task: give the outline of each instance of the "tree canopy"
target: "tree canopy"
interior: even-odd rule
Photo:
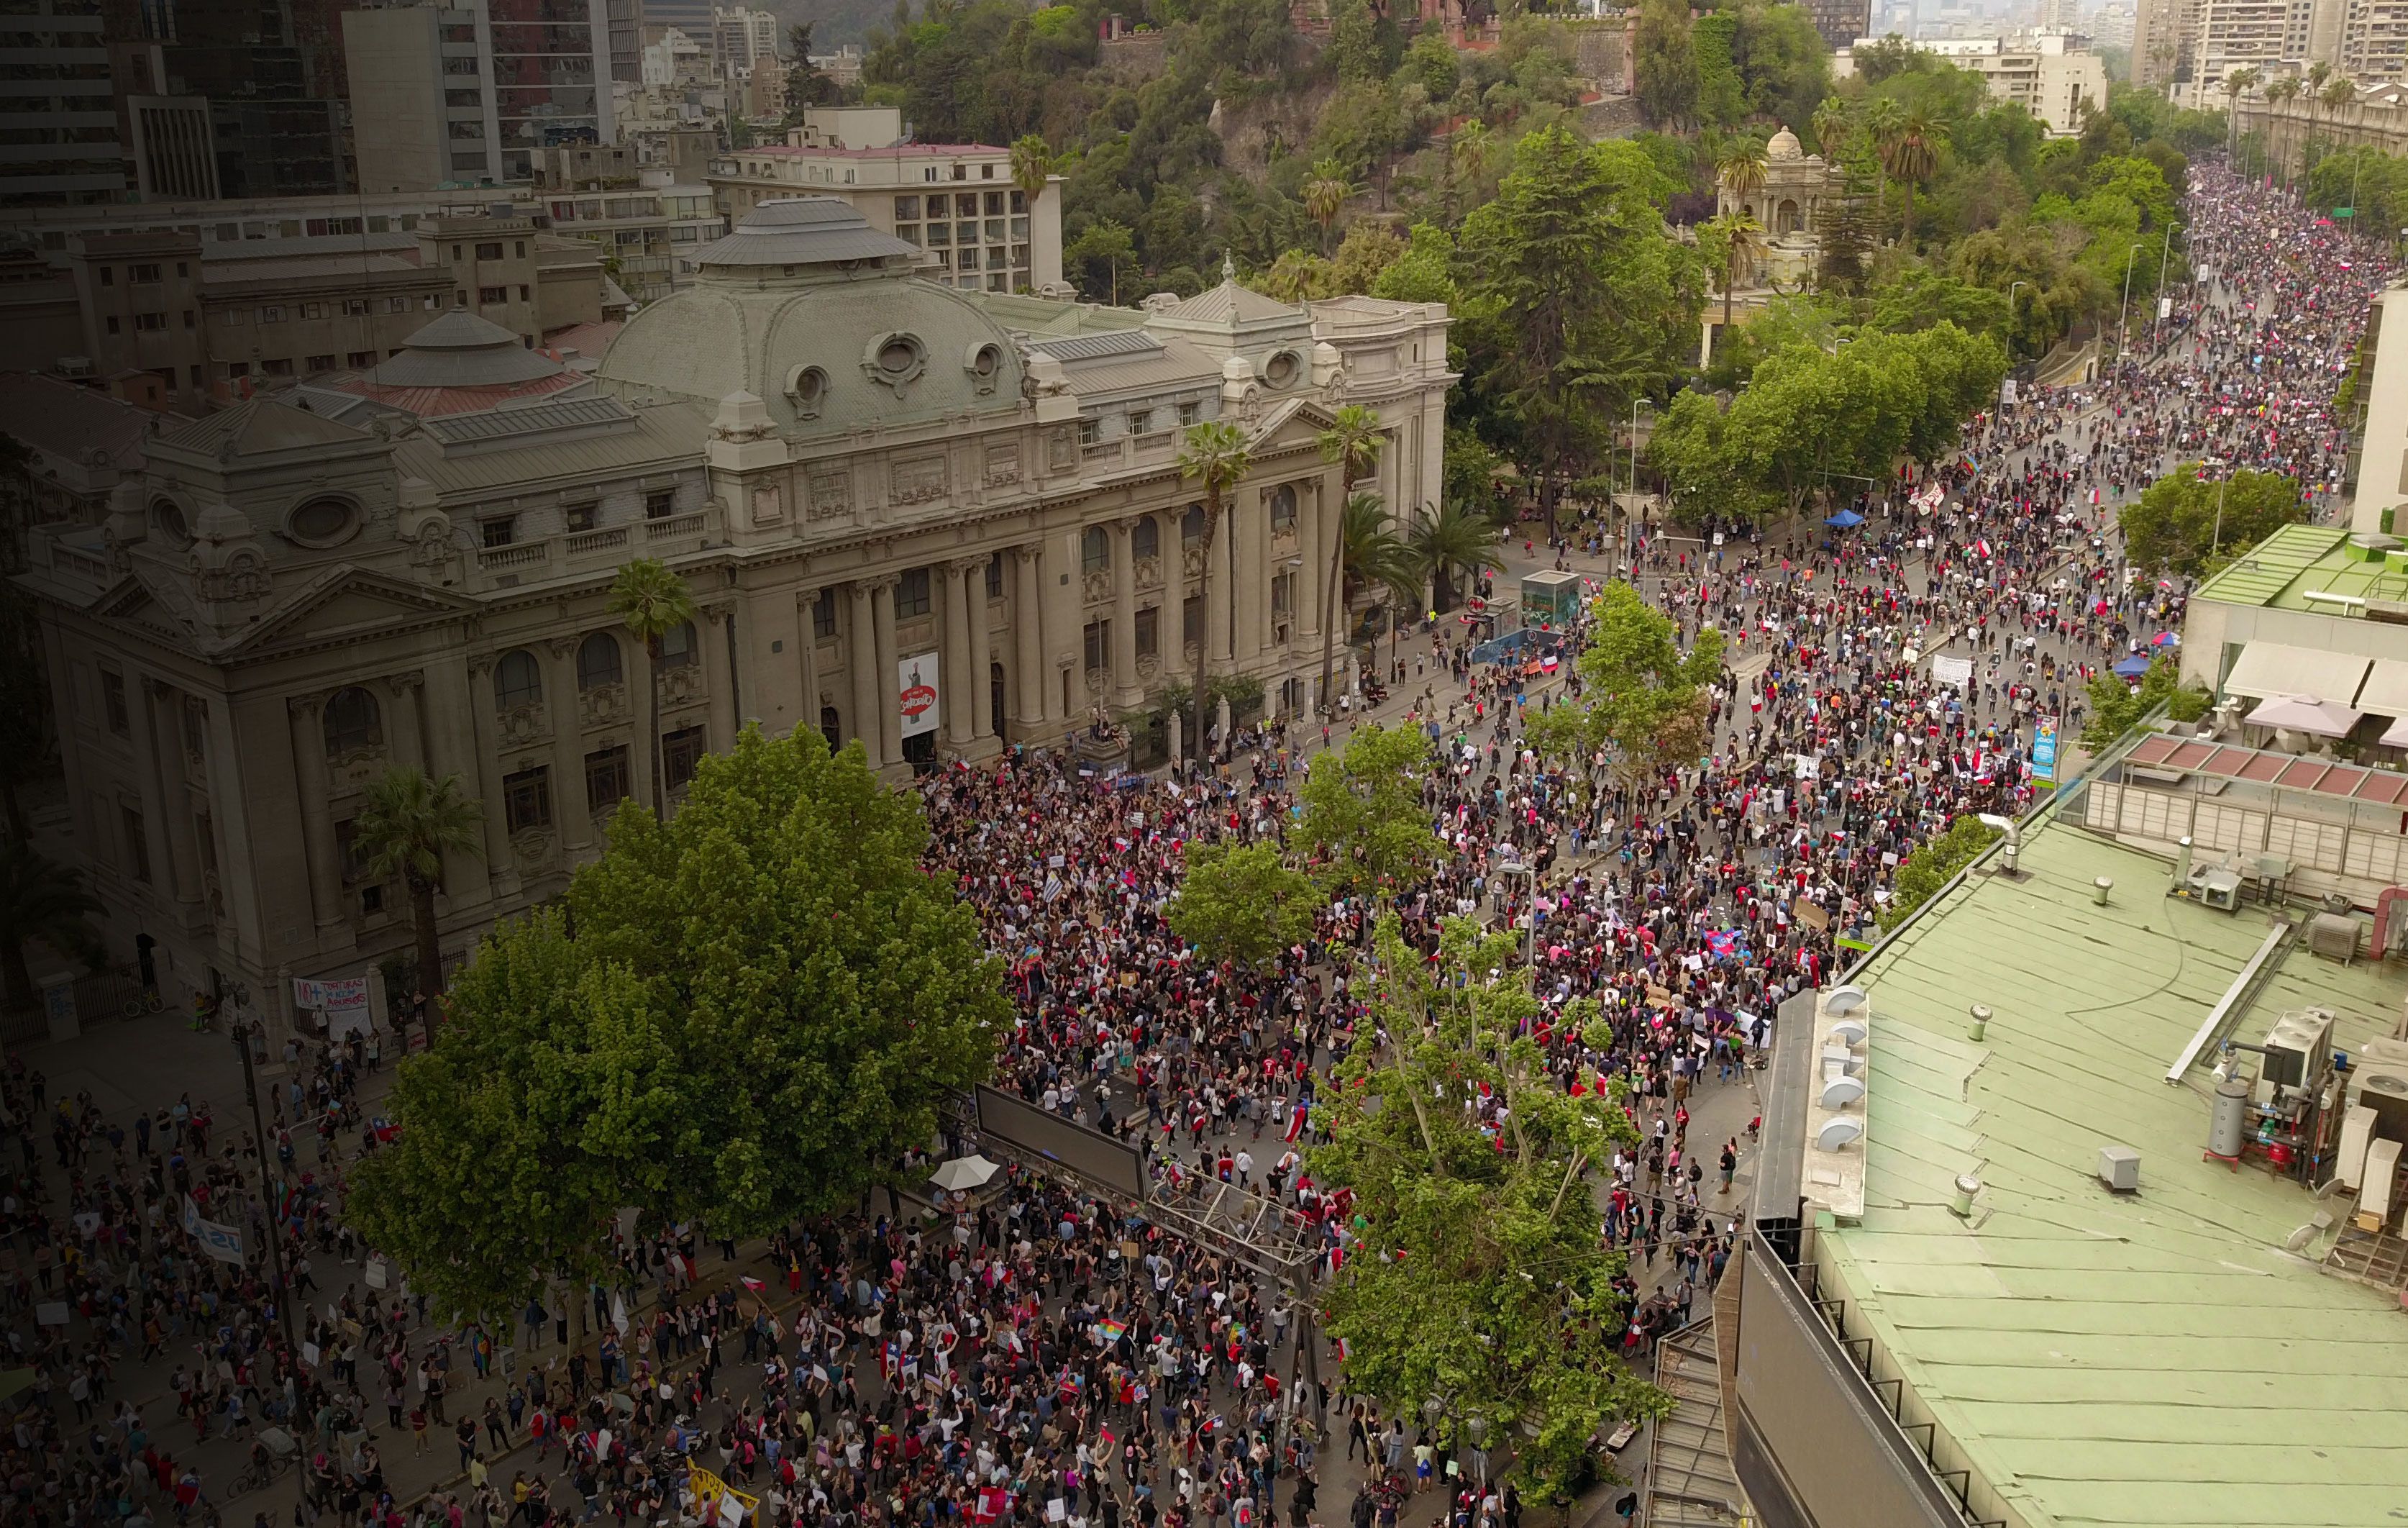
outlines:
[[[564,905],[498,928],[455,985],[452,1018],[430,1053],[405,1063],[394,1093],[399,1143],[361,1167],[352,1202],[363,1230],[451,1315],[505,1319],[555,1274],[578,1275],[606,1258],[610,1216],[624,1204],[666,1219],[701,1218],[715,1233],[742,1237],[848,1204],[892,1175],[905,1146],[932,1138],[939,1101],[985,1077],[1010,1012],[996,959],[987,954],[973,914],[920,864],[927,832],[916,800],[882,786],[855,743],[834,755],[813,728],[773,742],[749,728],[729,754],[706,756],[677,815],[666,825],[632,802],[614,816],[603,858],[577,872]]]
[[[2258,542],[2282,526],[2306,519],[2308,512],[2297,482],[2286,476],[2241,468],[2224,477],[2211,476],[2195,461],[2178,465],[2117,512],[2129,562],[2145,572],[2200,576]]]

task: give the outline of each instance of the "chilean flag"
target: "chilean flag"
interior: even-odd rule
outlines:
[[[1283,1140],[1291,1145],[1300,1137],[1306,1123],[1309,1108],[1300,1103],[1289,1109],[1289,1119]]]

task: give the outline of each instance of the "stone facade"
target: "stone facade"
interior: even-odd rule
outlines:
[[[1290,309],[1235,284],[1140,313],[943,290],[910,274],[915,252],[821,204],[799,224],[772,204],[707,255],[697,285],[638,314],[606,355],[592,394],[468,412],[453,406],[493,358],[462,350],[412,352],[414,410],[321,387],[263,396],[148,440],[142,470],[113,492],[106,523],[36,526],[21,582],[38,601],[80,852],[122,955],[138,932],[157,939],[171,1000],[194,987],[237,991],[249,1012],[288,1023],[289,977],[354,975],[408,945],[405,893],[365,879],[349,846],[366,782],[394,763],[456,775],[486,806],[483,843],[447,865],[437,911],[447,955],[463,956],[489,923],[558,893],[623,798],[650,800],[656,767],[672,801],[701,751],[727,747],[741,727],[817,728],[900,779],[920,764],[1062,742],[1096,714],[1146,706],[1205,643],[1212,672],[1259,678],[1274,712],[1309,707],[1321,668],[1320,594],[1343,488],[1314,438],[1343,403],[1373,406],[1391,430],[1376,485],[1402,512],[1440,497],[1447,314],[1441,307],[1347,298]],[[1181,425],[1219,417],[1240,424],[1254,455],[1214,541],[1207,599],[1198,495],[1175,466]],[[651,660],[605,610],[616,569],[646,555],[683,574],[700,613]],[[659,739],[645,737],[645,684],[659,699]]]

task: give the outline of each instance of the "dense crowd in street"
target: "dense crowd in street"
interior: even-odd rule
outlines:
[[[1514,1528],[1522,1506],[1463,1449],[1449,1419],[1380,1415],[1347,1393],[1335,1351],[1300,1352],[1291,1294],[1092,1195],[1018,1173],[952,1217],[891,1213],[797,1227],[757,1257],[686,1226],[626,1246],[618,1285],[527,1309],[509,1331],[444,1328],[341,1223],[344,1168],[376,1140],[362,1088],[380,1062],[358,1044],[289,1047],[261,1116],[189,1096],[119,1118],[11,1060],[0,1093],[16,1150],[0,1206],[1,1368],[30,1370],[0,1449],[10,1518],[41,1528],[151,1528],[164,1521],[389,1528],[676,1520],[691,1463],[710,1471],[768,1528],[949,1528],[953,1523],[1254,1528],[1266,1521]],[[1434,870],[1392,896],[1410,944],[1435,951],[1441,918],[1472,914],[1527,932],[1541,1012],[1532,1030],[1568,1091],[1625,1082],[1640,1145],[1598,1168],[1607,1236],[1628,1252],[1629,1353],[1685,1321],[1744,1227],[1734,1170],[1756,1145],[1744,1130],[1692,1134],[1699,1098],[1745,1082],[1783,999],[1828,980],[1878,919],[1903,859],[1964,813],[2016,813],[2031,800],[2034,723],[2077,731],[2088,681],[2180,626],[2181,590],[2125,574],[2114,512],[2177,458],[2290,472],[2320,506],[2342,472],[2332,391],[2388,266],[2286,196],[2193,166],[2190,262],[2213,271],[2091,385],[2035,390],[1972,423],[1955,459],[1866,502],[1860,528],[1627,544],[1628,573],[1688,641],[1711,626],[1727,640],[1700,758],[1634,777],[1603,758],[1546,762],[1528,744],[1531,714],[1579,699],[1577,675],[1476,666],[1442,628],[1392,661],[1400,719],[1428,744],[1421,800],[1446,849]],[[1203,963],[1165,920],[1192,842],[1289,840],[1308,736],[1276,723],[1226,741],[1217,762],[1161,778],[1083,774],[1063,757],[1016,755],[924,780],[933,868],[951,872],[1005,963],[1018,1010],[998,1080],[1037,1105],[1140,1145],[1157,1184],[1265,1196],[1331,1262],[1348,1247],[1347,1205],[1307,1170],[1312,1101],[1339,1057],[1385,1040],[1347,971],[1371,913],[1345,899],[1268,970]],[[281,1305],[260,1248],[274,1234],[294,1290]],[[1577,998],[1599,1003],[1601,1027],[1551,1021]],[[250,1255],[211,1256],[209,1226],[234,1227]],[[277,1472],[277,1483],[237,1495],[236,1476]],[[1325,1472],[1365,1484],[1322,1500]],[[262,1198],[260,1154],[285,1191]]]

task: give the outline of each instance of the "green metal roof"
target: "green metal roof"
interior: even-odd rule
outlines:
[[[2362,599],[2408,600],[2408,569],[2388,564],[2379,554],[2371,562],[2349,544],[2349,532],[2338,527],[2297,525],[2283,527],[2201,584],[2192,598],[2253,607],[2309,611],[2329,615],[2362,613],[2361,610],[2309,599],[2310,593],[2352,596]]]
[[[2068,825],[2027,834],[2020,881],[1979,873],[1916,918],[1858,979],[1872,994],[1866,1210],[1861,1222],[1825,1230],[1819,1254],[1844,1287],[1852,1332],[1870,1327],[1929,1412],[1993,1487],[2031,1524],[2398,1524],[2408,1521],[2408,1317],[2386,1292],[2328,1274],[2283,1244],[2321,1207],[2341,1219],[2345,1200],[2318,1201],[2253,1165],[2237,1172],[2202,1160],[2209,1102],[2200,1089],[2167,1085],[2162,1074],[2264,938],[2268,920],[2254,908],[2232,915],[2166,897],[2170,864]],[[2338,1010],[2336,1045],[2352,1051],[2399,1014],[2407,987],[2397,967],[2363,962],[2345,968],[2294,947],[2234,1031],[2255,1041],[2283,1011],[2320,1002]],[[2113,1143],[2141,1153],[2141,1192],[2118,1198],[2095,1180],[2098,1148]],[[1953,1177],[1971,1169],[1985,1185],[1971,1222],[1948,1213]],[[1984,1045],[1968,1040],[1967,1009],[1975,1001],[1993,1008]],[[2091,904],[2094,877],[2114,879],[2109,905]]]

